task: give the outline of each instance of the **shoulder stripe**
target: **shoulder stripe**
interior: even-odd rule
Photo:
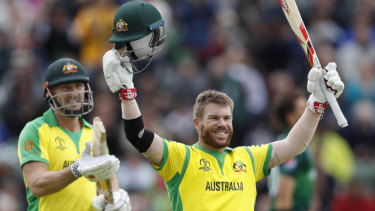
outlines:
[[[190,153],[191,155],[190,149],[189,147],[185,145],[186,151],[185,161],[184,162],[183,167],[180,174],[178,173],[175,175],[174,176],[170,181],[166,182],[166,187],[168,191],[170,200],[172,206],[172,210],[183,210],[182,205],[182,203],[179,191],[179,186],[183,178],[188,166],[190,159]]]
[[[268,144],[268,147],[266,159],[263,167],[263,172],[264,176],[269,176],[271,172],[271,170],[268,170],[268,166],[269,162],[272,152],[272,144],[270,144],[272,143]]]
[[[189,147],[185,145],[186,151],[185,161],[181,172],[180,183],[185,173],[190,160],[190,149]]]
[[[248,153],[250,157],[252,164],[254,175],[256,175],[255,167],[254,158],[249,148],[248,147],[244,147]]]
[[[167,160],[168,156],[168,144],[166,142],[168,141],[164,139],[161,140],[163,140],[164,150],[164,154],[162,164],[157,168],[156,169],[154,165],[151,166],[153,166],[155,170],[161,170],[164,166]]]

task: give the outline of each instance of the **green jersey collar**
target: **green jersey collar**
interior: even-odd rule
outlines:
[[[43,118],[47,124],[51,127],[58,126],[58,123],[56,118],[53,112],[52,108],[48,109],[45,113],[44,111]],[[91,128],[93,126],[85,120],[82,116],[79,116],[79,118],[83,123],[84,126],[87,127]]]
[[[221,154],[221,153],[216,151],[207,149],[203,147],[198,143],[200,142],[195,142],[197,143],[193,144],[193,148],[194,147],[203,151],[209,154],[214,155],[218,153]],[[231,151],[233,151],[233,149],[229,147],[226,147],[224,152]]]

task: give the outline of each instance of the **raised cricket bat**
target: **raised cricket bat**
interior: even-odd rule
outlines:
[[[280,0],[281,7],[285,15],[303,50],[311,66],[322,70],[322,68],[317,55],[307,31],[297,6],[295,0]],[[344,127],[348,126],[348,122],[342,112],[333,93],[322,87],[323,92],[327,100],[330,105],[336,119],[340,127]]]
[[[99,117],[95,117],[93,120],[93,137],[92,152],[94,157],[102,155],[107,154],[107,153],[106,131],[104,125]],[[113,204],[114,202],[112,187],[110,179],[105,179],[107,180],[102,180],[99,182],[102,190],[104,193],[105,201],[108,203]]]

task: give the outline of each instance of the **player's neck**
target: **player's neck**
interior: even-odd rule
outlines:
[[[226,147],[221,147],[221,148],[209,145],[210,144],[205,143],[202,138],[199,138],[198,142],[200,146],[208,150],[219,152],[222,152],[220,153],[224,152]]]
[[[59,126],[71,132],[77,132],[81,130],[82,125],[79,119],[79,117],[71,117],[65,116],[58,114],[55,113],[55,116]]]

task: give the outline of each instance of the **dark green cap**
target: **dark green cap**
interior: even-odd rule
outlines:
[[[108,41],[113,43],[122,42],[128,42],[140,39],[145,36],[152,32],[154,29],[164,25],[164,21],[161,16],[158,10],[150,3],[146,1],[134,0],[129,2],[122,5],[117,11],[114,17],[112,32],[113,32],[113,36]]]
[[[52,86],[64,83],[73,82],[78,82],[82,81],[85,82],[89,82],[89,78],[83,66],[77,61],[73,59],[69,58],[63,58],[55,61],[51,64],[49,66],[46,72],[45,79],[45,81],[43,85],[43,89],[44,89],[48,86]]]

